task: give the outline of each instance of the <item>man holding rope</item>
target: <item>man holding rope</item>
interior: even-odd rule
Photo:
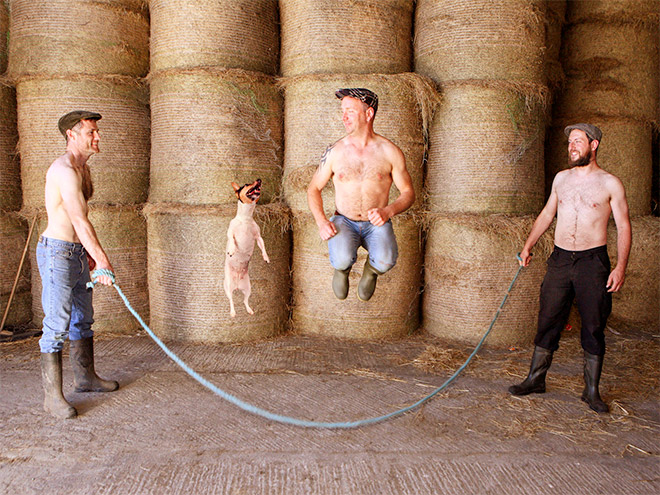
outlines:
[[[527,266],[531,259],[531,250],[541,236],[550,226],[556,215],[555,248],[547,263],[547,272],[541,287],[537,335],[529,374],[521,384],[508,387],[512,395],[524,395],[545,392],[545,378],[552,361],[553,353],[558,347],[561,332],[566,324],[574,297],[581,316],[581,342],[584,352],[584,373],[585,387],[581,398],[596,412],[609,412],[609,407],[602,401],[598,389],[605,351],[604,329],[612,308],[612,293],[619,291],[624,282],[632,236],[627,202],[623,185],[618,178],[599,167],[595,157],[603,134],[597,126],[584,123],[566,126],[570,169],[559,172],[555,177],[548,202],[536,220],[520,254],[520,265]],[[617,230],[617,265],[611,272],[607,248],[607,227],[611,213],[614,218]]]
[[[59,418],[73,418],[78,412],[67,402],[62,393],[62,348],[66,337],[70,338],[70,356],[76,392],[107,392],[117,390],[118,382],[103,380],[96,375],[94,368],[92,325],[93,321],[92,290],[85,287],[90,280],[90,270],[95,267],[113,272],[112,266],[88,218],[88,202],[94,192],[87,160],[94,154],[99,152],[99,130],[96,122],[102,118],[97,112],[73,111],[61,117],[57,125],[66,140],[66,152],[51,164],[46,175],[45,200],[48,222],[47,228],[40,237],[36,252],[40,275],[42,280],[43,332],[40,342],[42,379],[45,396],[44,410]],[[104,285],[112,285],[111,276],[101,275],[97,280]]]
[[[341,100],[342,118],[347,135],[327,148],[322,157],[321,162],[308,188],[308,204],[318,226],[320,238],[328,241],[329,257],[334,270],[332,286],[336,297],[341,300],[347,297],[349,286],[349,273],[357,258],[357,250],[362,245],[369,253],[357,291],[359,299],[367,302],[374,293],[378,276],[393,268],[398,256],[398,249],[390,218],[410,208],[416,198],[411,179],[406,167],[404,154],[393,142],[374,132],[373,123],[378,107],[378,96],[367,88],[348,88],[336,91],[335,96]],[[324,212],[321,191],[332,177],[335,190],[336,213],[328,220]],[[389,205],[389,192],[393,181],[401,195]]]

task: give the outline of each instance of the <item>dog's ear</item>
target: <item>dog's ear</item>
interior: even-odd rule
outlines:
[[[237,183],[233,182],[231,184],[235,192],[239,192],[237,191],[240,190],[240,186]]]

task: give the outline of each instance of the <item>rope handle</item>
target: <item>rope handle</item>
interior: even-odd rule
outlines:
[[[115,274],[111,270],[105,269],[95,269],[91,274],[91,281],[86,284],[86,288],[93,288],[98,282],[98,277],[103,275],[110,277],[113,285],[114,285],[115,281]]]

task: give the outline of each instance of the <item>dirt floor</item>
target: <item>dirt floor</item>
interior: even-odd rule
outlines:
[[[386,422],[350,430],[308,429],[276,423],[243,411],[198,384],[173,363],[147,335],[97,338],[96,344],[97,370],[102,376],[119,380],[122,388],[110,394],[74,394],[66,347],[64,365],[65,394],[81,414],[74,420],[59,421],[43,413],[37,338],[0,344],[0,436],[0,494],[62,493],[71,494],[404,494],[660,494],[660,411],[658,407],[660,335],[610,329],[601,392],[612,413],[599,416],[579,400],[583,385],[581,352],[576,332],[565,335],[548,377],[548,393],[521,398],[509,396],[505,388],[526,376],[532,348],[507,350],[483,349],[457,380],[419,409]],[[348,421],[385,414],[419,400],[443,383],[464,361],[473,348],[453,345],[424,335],[397,341],[359,342],[292,335],[250,344],[205,346],[171,343],[172,350],[209,381],[241,399],[276,413],[317,421]]]

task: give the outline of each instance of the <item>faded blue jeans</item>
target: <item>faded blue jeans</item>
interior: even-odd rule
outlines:
[[[42,353],[60,352],[67,337],[71,340],[78,340],[94,336],[91,328],[93,321],[92,289],[86,289],[86,283],[90,281],[89,265],[86,252],[82,244],[62,241],[41,236],[37,245],[36,253],[39,270],[42,281],[42,305],[44,313],[43,334],[39,342]]]
[[[351,267],[357,261],[357,251],[360,246],[364,247],[369,253],[369,262],[373,268],[382,273],[389,271],[396,263],[398,256],[398,248],[391,221],[386,222],[382,227],[375,226],[368,221],[353,221],[340,214],[336,214],[329,219],[334,223],[338,233],[328,240],[329,257],[331,265],[338,270],[345,270]]]

